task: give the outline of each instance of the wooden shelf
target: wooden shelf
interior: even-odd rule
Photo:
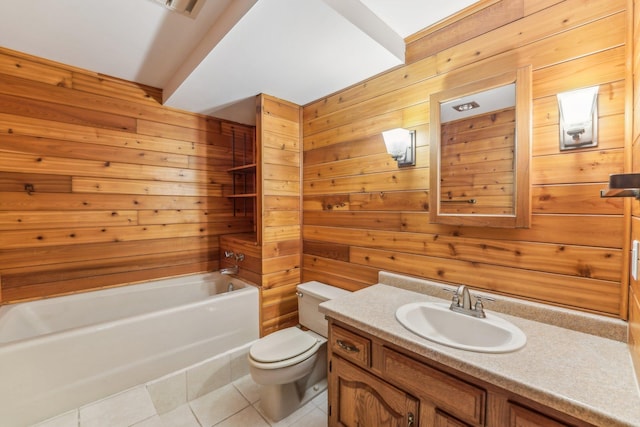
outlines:
[[[247,193],[245,194],[231,194],[226,196],[226,197],[231,198],[253,198],[257,197],[257,194],[255,193]]]
[[[237,174],[246,174],[255,173],[256,169],[256,163],[250,163],[252,164],[248,164],[234,167],[227,170],[227,172]]]

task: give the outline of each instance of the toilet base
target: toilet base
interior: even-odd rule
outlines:
[[[291,383],[278,385],[262,385],[260,391],[260,406],[265,415],[274,421],[278,421],[286,417],[327,389],[327,380],[324,378],[311,386],[305,389],[306,383],[305,379]]]

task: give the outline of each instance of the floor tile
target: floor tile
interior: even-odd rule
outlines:
[[[305,405],[301,407],[290,415],[279,421],[270,420],[268,416],[263,412],[259,404],[261,402],[257,402],[253,405],[263,417],[268,421],[271,426],[276,427],[287,427],[299,425],[304,425],[303,420],[306,415],[317,408],[310,402]]]
[[[151,417],[156,414],[155,408],[147,391],[145,386],[139,386],[108,398],[88,405],[80,408],[80,426],[83,427],[127,427]]]
[[[249,406],[249,402],[240,394],[232,384],[229,384],[190,402],[189,404],[201,425],[206,427],[210,427],[231,416],[239,412],[243,409]]]
[[[310,412],[306,414],[303,418],[297,421],[290,425],[292,427],[328,427],[328,419],[327,414],[320,409],[316,408]]]
[[[313,399],[312,400],[313,404],[324,412],[328,414],[328,392],[326,389],[325,391],[321,393]]]
[[[73,410],[50,419],[44,421],[35,425],[34,427],[78,427],[78,419],[79,415],[77,410]]]
[[[256,402],[261,398],[259,392],[261,386],[253,381],[251,375],[247,375],[233,382],[233,384],[244,397],[252,404]]]
[[[171,411],[160,416],[161,421],[165,427],[200,427],[200,424],[193,413],[189,405],[185,404]]]
[[[269,427],[269,425],[253,406],[249,406],[240,412],[234,415],[215,425],[215,427]]]
[[[154,415],[154,416],[146,419],[142,421],[131,426],[132,427],[166,427],[163,422],[159,415]]]

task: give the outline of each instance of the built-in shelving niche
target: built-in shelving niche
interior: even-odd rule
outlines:
[[[256,219],[256,199],[257,195],[256,184],[256,151],[254,139],[250,137],[245,133],[238,135],[232,131],[232,167],[226,170],[232,175],[232,190],[228,197],[232,199],[234,216],[241,216],[245,217],[250,216]]]

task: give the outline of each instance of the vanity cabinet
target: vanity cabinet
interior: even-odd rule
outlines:
[[[345,324],[330,319],[328,350],[329,426],[387,426],[460,427],[464,426],[527,427],[543,426],[548,427],[570,426],[585,427],[591,425],[487,383],[445,367]]]
[[[557,427],[561,427],[570,425],[555,420],[543,414],[521,406],[510,401],[509,406],[509,425],[515,427],[533,427],[538,426]]]
[[[381,380],[376,376],[361,369],[339,357],[332,359],[332,368],[335,372],[331,384],[333,391],[332,395],[338,395],[339,399],[332,406],[331,425],[348,427],[369,426],[379,426],[398,427],[415,426],[419,405],[417,399],[405,392]]]

